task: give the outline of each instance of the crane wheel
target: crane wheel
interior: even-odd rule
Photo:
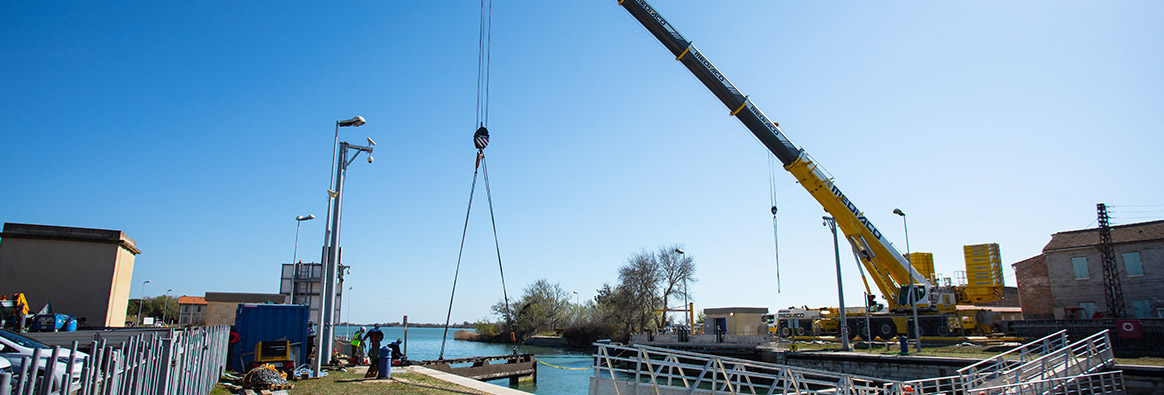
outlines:
[[[873,327],[873,334],[875,337],[879,337],[883,340],[889,340],[896,336],[897,336],[897,328],[894,322],[888,319],[880,319],[882,320],[877,320],[872,323]]]

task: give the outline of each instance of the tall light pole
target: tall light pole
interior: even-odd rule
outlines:
[[[349,293],[348,298],[349,296],[347,314],[348,319],[344,321],[350,324],[351,323],[350,319],[351,309],[351,300],[350,298],[353,287],[349,285]]]
[[[329,191],[331,211],[330,216],[330,237],[325,249],[328,257],[324,263],[324,277],[321,283],[321,297],[322,301],[319,317],[320,326],[316,337],[319,351],[313,365],[313,372],[317,378],[322,370],[322,363],[324,358],[330,359],[334,346],[334,322],[336,318],[336,306],[335,302],[339,260],[340,222],[342,210],[343,188],[347,168],[358,156],[362,152],[367,152],[369,164],[373,161],[372,154],[375,143],[369,137],[367,146],[352,145],[346,142],[340,142],[339,147],[338,159],[335,163],[334,189]],[[349,149],[357,151],[348,159],[348,153]]]
[[[317,331],[316,339],[318,346],[316,359],[313,364],[314,377],[319,377],[322,364],[320,351],[323,345],[322,341],[323,329],[323,315],[322,300],[328,291],[334,292],[331,287],[324,281],[327,264],[326,262],[330,254],[328,246],[331,232],[331,222],[332,201],[336,196],[331,188],[335,180],[335,174],[331,173],[328,186],[327,210],[325,210],[325,230],[321,252],[320,263],[321,267],[319,293],[321,300],[319,318],[320,326]],[[343,127],[357,127],[366,124],[365,118],[358,115],[346,120],[339,120],[335,122],[335,130],[333,139],[332,158],[329,171],[333,168],[339,168],[336,164],[336,158],[338,143],[338,128]],[[312,304],[309,291],[305,290],[308,307]],[[309,272],[309,278],[313,277],[314,269]]]
[[[292,262],[293,266],[293,271],[290,294],[291,298],[291,303],[294,304],[297,291],[297,286],[300,274],[300,265],[297,259],[297,252],[300,226],[303,221],[312,220],[316,217],[312,214],[304,216],[298,216],[294,218],[297,222],[295,241],[293,252],[293,258]]]
[[[907,298],[912,307],[913,320],[914,324],[914,333],[916,338],[916,351],[921,353],[920,326],[918,319],[917,308],[917,301],[913,299],[915,294],[914,285],[914,281],[915,271],[911,261],[909,258],[910,252],[907,221],[906,215],[902,210],[896,208],[892,211],[903,218],[903,226],[905,231],[905,235],[907,248],[906,260],[909,271],[910,279]]]
[[[686,318],[687,324],[687,330],[689,331],[692,329],[691,324],[691,319],[692,313],[688,298],[687,276],[686,272],[683,278],[684,292],[684,306],[687,310]],[[680,268],[682,268],[683,260],[685,257],[685,252],[677,247],[674,251],[680,255]]]
[[[142,312],[142,307],[144,304],[145,285],[151,283],[151,281],[146,279],[143,283],[141,294],[141,298],[139,300],[139,310],[137,316],[138,325],[141,325],[144,321],[141,316]]]
[[[168,294],[174,290],[172,288],[167,290],[164,294],[165,298],[164,300],[163,317],[163,323],[167,322],[166,321],[168,310]]]
[[[331,229],[328,227],[331,222],[332,199],[334,199],[331,188],[335,180],[334,172],[329,179],[328,190],[327,210],[325,212],[326,217],[325,222],[325,232],[323,242],[323,249],[321,259],[321,265],[326,259],[329,254],[327,247],[330,236]],[[362,116],[358,116],[345,120],[336,121],[333,142],[332,154],[333,154],[329,171],[336,167],[336,157],[338,145],[338,129],[341,127],[358,127],[366,124],[366,120]]]
[[[839,253],[839,243],[837,233],[837,227],[835,218],[828,216],[823,216],[823,225],[829,228],[834,238],[834,248],[836,267],[836,274],[838,287],[839,307],[839,332],[842,342],[842,351],[849,351],[849,337],[844,299],[843,294],[843,287],[840,262]]]

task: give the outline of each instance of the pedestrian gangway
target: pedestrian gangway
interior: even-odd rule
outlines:
[[[590,395],[689,394],[875,394],[942,394],[946,395],[1045,394],[1124,394],[1122,371],[1105,371],[1115,364],[1108,332],[1103,331],[1069,344],[1065,330],[963,368],[954,376],[906,381],[899,381],[702,354],[655,347],[596,344],[595,373],[590,382]]]
[[[1013,394],[1124,394],[1122,371],[1103,371],[1115,365],[1108,331],[1105,330],[1073,343],[1068,342],[1066,331],[1060,331],[1007,352],[960,369],[957,376],[944,377],[904,382],[918,394],[972,394],[976,395]]]
[[[693,394],[851,394],[855,395],[902,394],[903,382],[813,369],[803,368],[647,346],[629,346],[606,344],[595,344],[598,348],[595,356],[595,375],[591,378],[589,395],[637,395],[641,394],[666,395]]]

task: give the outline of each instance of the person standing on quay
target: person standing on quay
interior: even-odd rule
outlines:
[[[364,352],[363,347],[362,338],[366,331],[366,327],[360,327],[358,331],[352,336],[351,344],[352,348],[352,353],[355,360],[354,364],[357,365],[363,364],[364,356]]]

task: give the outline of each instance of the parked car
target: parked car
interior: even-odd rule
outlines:
[[[11,371],[16,372],[22,371],[25,359],[31,360],[36,349],[41,349],[41,357],[36,364],[37,369],[43,371],[52,355],[52,347],[46,345],[17,333],[0,328],[0,359],[6,359],[11,365]],[[71,367],[69,365],[71,353],[69,349],[61,349],[56,362],[56,372],[62,375],[67,372],[69,377],[69,392],[79,388],[81,374],[85,359],[89,358],[88,354],[78,351]],[[54,378],[56,383],[59,378]]]

